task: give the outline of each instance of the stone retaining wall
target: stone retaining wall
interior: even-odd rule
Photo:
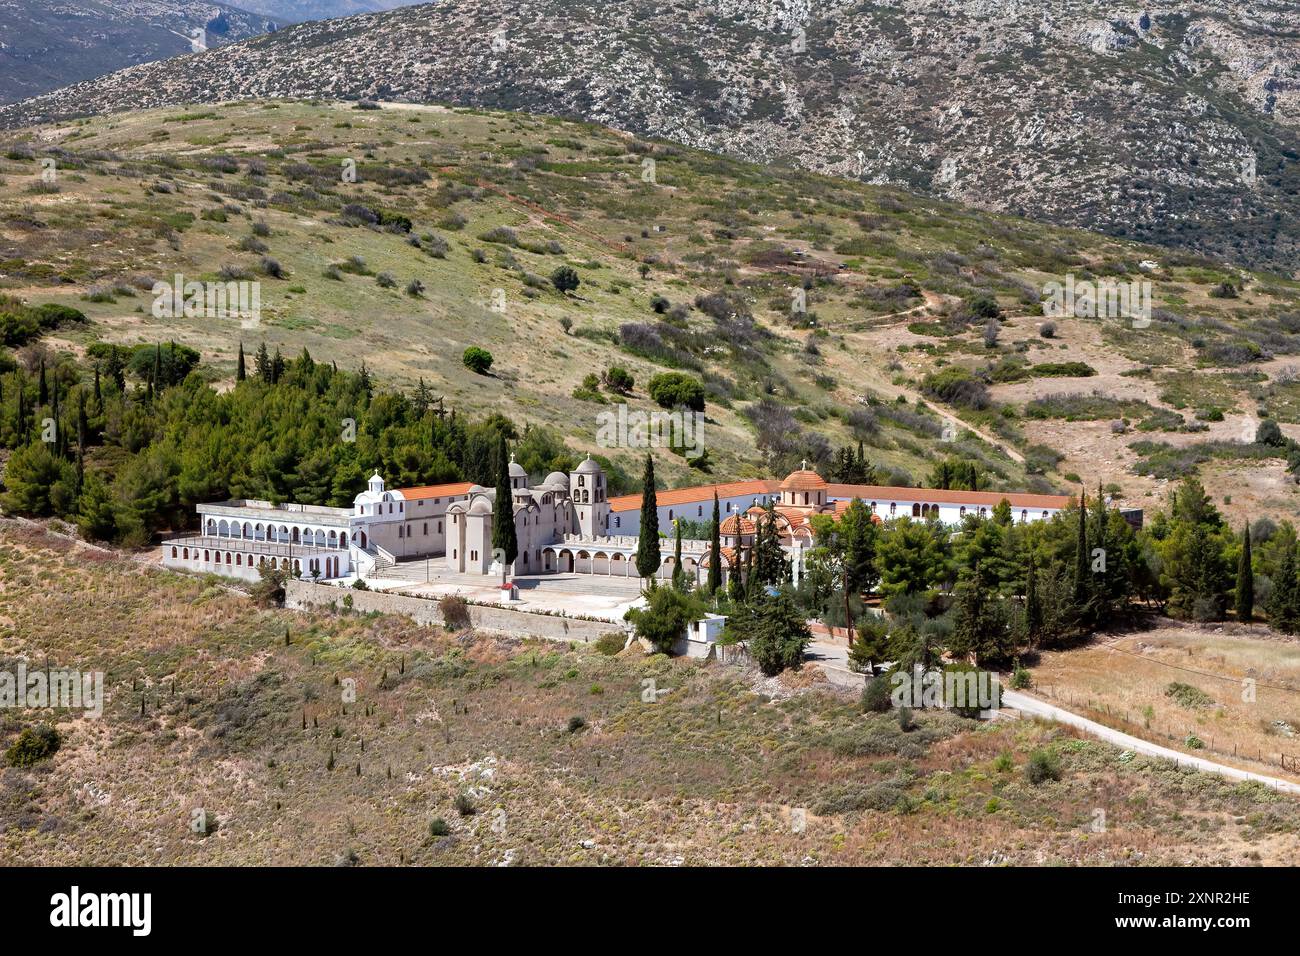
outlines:
[[[352,597],[351,609],[361,613],[374,612],[407,616],[418,623],[442,626],[444,622],[438,601],[409,595],[349,589],[297,580],[286,581],[285,607],[297,610],[323,607],[346,608],[345,597]],[[606,632],[625,633],[627,626],[611,622],[589,621],[534,613],[509,608],[470,604],[468,610],[472,626],[476,629],[517,637],[535,636],[549,639],[582,642],[593,642]]]

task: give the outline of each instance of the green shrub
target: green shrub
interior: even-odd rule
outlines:
[[[595,643],[595,648],[599,653],[610,656],[615,655],[622,651],[626,643],[626,636],[618,632],[608,632],[600,636]]]
[[[888,711],[892,705],[892,682],[890,676],[886,674],[882,674],[868,680],[863,689],[860,700],[861,711],[865,713],[871,712],[880,713]]]
[[[664,408],[670,409],[683,406],[702,413],[705,408],[705,389],[703,383],[686,373],[670,372],[653,376],[648,385],[648,393],[651,399]]]
[[[462,361],[464,366],[477,374],[486,374],[493,363],[493,357],[489,351],[477,346],[470,346],[463,352]]]
[[[431,836],[436,837],[446,836],[450,834],[450,828],[447,822],[443,818],[439,817],[431,821],[429,829]]]
[[[1048,780],[1056,781],[1061,779],[1061,769],[1058,757],[1051,751],[1044,749],[1038,749],[1031,753],[1029,760],[1025,767],[1026,776],[1030,783],[1038,785]]]
[[[59,750],[62,742],[60,734],[54,726],[40,725],[33,727],[25,727],[15,742],[5,753],[10,766],[21,767],[31,766],[50,757]]]
[[[1214,704],[1214,699],[1198,688],[1188,684],[1174,681],[1168,684],[1165,690],[1165,695],[1179,705],[1191,709],[1203,709]]]

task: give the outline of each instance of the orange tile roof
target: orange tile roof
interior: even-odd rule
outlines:
[[[801,469],[790,474],[780,485],[780,490],[819,490],[827,487],[827,482],[815,471],[808,469]]]
[[[733,536],[738,533],[742,535],[751,535],[755,533],[756,529],[753,521],[737,513],[729,516],[722,521],[719,528],[719,534]],[[739,525],[739,531],[736,530]]]
[[[671,506],[696,503],[711,502],[715,491],[720,499],[739,497],[747,495],[760,495],[773,493],[778,490],[778,483],[772,480],[756,479],[735,482],[695,486],[657,491],[656,498],[658,506]],[[609,498],[611,512],[626,512],[640,509],[642,501],[640,493]],[[705,516],[711,518],[711,512]]]
[[[987,491],[979,492],[868,485],[829,484],[827,493],[833,498],[848,498],[857,497],[869,504],[872,500],[915,501],[924,503],[970,505],[994,507],[1005,499],[1014,508],[1063,509],[1076,500],[1071,496]]]
[[[440,497],[447,497],[466,494],[473,485],[471,481],[445,484],[396,489],[407,501]]]

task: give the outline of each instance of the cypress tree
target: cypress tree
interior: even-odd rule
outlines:
[[[1036,579],[1036,563],[1032,550],[1029,551],[1025,583],[1026,600],[1025,609],[1025,633],[1027,641],[1031,646],[1035,645],[1041,635],[1043,623],[1042,607]]]
[[[246,360],[244,351],[241,340],[239,344],[238,355],[237,373],[236,378],[237,382],[245,381],[246,377]]]
[[[1238,620],[1246,623],[1253,619],[1254,600],[1250,526],[1248,522],[1243,529],[1243,544],[1237,571],[1235,591],[1235,607]]]
[[[1074,602],[1076,615],[1085,615],[1089,597],[1089,585],[1088,576],[1089,570],[1086,519],[1086,494],[1081,490],[1077,519],[1077,534],[1074,576]]]
[[[48,405],[49,399],[49,392],[46,373],[46,365],[43,357],[40,361],[39,371],[38,392],[38,407],[44,407]]]
[[[497,454],[497,475],[493,522],[492,545],[499,557],[503,557],[502,582],[506,581],[506,568],[514,562],[518,555],[518,546],[513,507],[513,499],[509,473],[509,459],[505,438],[502,434],[499,439]]]
[[[1273,581],[1273,589],[1267,604],[1267,609],[1269,624],[1274,628],[1285,633],[1294,633],[1297,626],[1297,598],[1300,593],[1296,578],[1295,544],[1289,544]]]
[[[57,380],[52,393],[52,417],[54,422],[55,430],[54,452],[56,456],[63,457],[65,444],[62,431],[61,416],[57,384]]]
[[[644,579],[653,577],[658,570],[661,562],[656,491],[653,461],[652,456],[647,452],[643,480],[643,490],[640,520],[640,526],[636,565],[639,576]]]
[[[720,532],[720,508],[718,496],[715,489],[714,495],[713,512],[711,532],[711,550],[708,577],[708,591],[713,595],[721,587],[722,579]]]
[[[682,566],[682,539],[681,520],[677,518],[674,522],[675,532],[675,544],[673,578],[673,586],[679,590],[685,590],[686,583],[684,570]]]
[[[100,365],[97,363],[94,370],[94,389],[93,393],[97,409],[102,410],[102,395]]]
[[[743,567],[744,569],[744,546],[738,543],[735,552],[731,575],[728,587],[728,595],[733,603],[739,603],[744,600],[745,596]]]
[[[163,380],[161,349],[160,343],[156,343],[153,369],[152,376],[152,382],[155,392],[161,392],[165,384]]]

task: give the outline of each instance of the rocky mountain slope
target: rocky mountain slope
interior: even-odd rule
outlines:
[[[3,0],[0,4],[0,102],[12,102],[136,64],[158,60],[191,51],[196,32],[202,29],[201,40],[209,49],[241,40],[275,29],[274,19],[223,4],[193,0]]]
[[[1292,3],[1279,0],[1155,0],[1142,6],[1120,6],[1098,0],[905,0],[887,7],[856,1],[763,3],[626,0],[530,0],[526,2],[452,1],[306,25],[174,63],[140,66],[3,110],[0,121],[12,125],[126,108],[258,97],[313,97],[440,101],[577,117],[737,156],[914,189],[963,202],[1290,271],[1300,250],[1300,25]]]

